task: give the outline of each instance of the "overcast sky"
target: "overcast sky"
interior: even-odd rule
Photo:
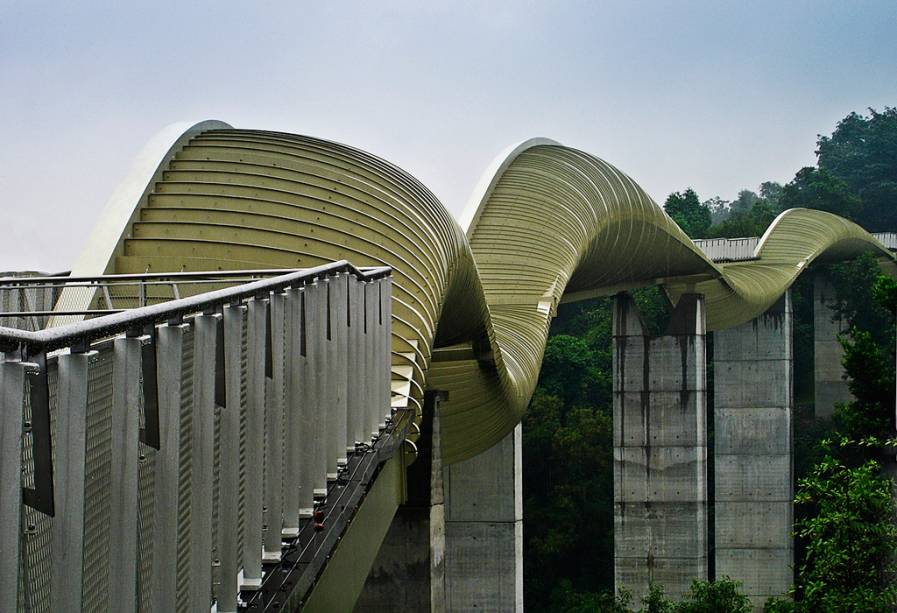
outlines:
[[[0,0],[0,270],[69,268],[108,197],[144,143],[163,126],[181,120],[221,119],[237,127],[273,129],[324,137],[366,149],[403,167],[425,183],[457,216],[487,163],[509,143],[542,135],[598,155],[629,173],[660,203],[672,191],[693,186],[702,198],[718,195],[726,199],[765,180],[788,181],[799,167],[813,163],[816,134],[827,133],[850,111],[897,105],[897,2],[765,2],[513,2],[371,1],[265,2],[57,2]]]

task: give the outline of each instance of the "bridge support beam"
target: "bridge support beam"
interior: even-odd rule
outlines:
[[[843,356],[843,349],[838,341],[837,335],[846,330],[847,323],[836,317],[833,307],[836,301],[836,296],[834,288],[823,272],[817,272],[813,277],[814,291],[814,382],[815,414],[817,418],[832,418],[835,403],[848,402],[852,397],[849,390],[841,360]]]
[[[737,327],[714,333],[714,383],[715,573],[717,577],[726,575],[743,582],[743,590],[759,608],[769,597],[785,595],[793,581],[793,542],[790,534],[793,520],[792,447],[793,371],[792,318],[790,291],[762,316]]]
[[[417,442],[418,458],[407,470],[407,500],[397,510],[355,606],[355,612],[378,612],[389,613],[397,611],[441,612],[445,610],[445,512],[443,492],[443,472],[440,448],[440,425],[438,412],[439,392],[426,392],[420,438]]]
[[[445,567],[446,611],[487,611],[518,613],[523,611],[523,519],[522,496],[522,429],[519,425],[491,449],[468,460],[444,468],[445,518]]]
[[[615,587],[630,589],[637,600],[647,592],[651,581],[663,585],[667,593],[676,599],[687,591],[692,580],[708,578],[708,557],[705,318],[703,297],[695,294],[683,294],[674,310],[666,334],[650,338],[631,296],[618,293],[614,303],[614,421]]]

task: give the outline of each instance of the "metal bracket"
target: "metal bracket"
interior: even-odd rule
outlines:
[[[158,395],[157,358],[157,334],[156,327],[150,323],[146,332],[150,338],[150,342],[141,346],[141,364],[143,383],[144,407],[144,427],[140,429],[139,440],[145,444],[157,450],[161,448]]]
[[[215,355],[215,382],[214,399],[216,405],[222,407],[226,407],[226,390],[225,367],[224,325],[223,316],[216,318],[216,323],[215,342],[216,346]]]
[[[273,343],[272,322],[271,301],[269,298],[265,303],[265,376],[269,378],[273,378]]]
[[[46,353],[42,352],[28,359],[39,367],[36,372],[28,373],[30,385],[31,431],[33,444],[34,488],[22,488],[23,503],[51,517],[55,516],[54,495],[54,484],[50,419],[49,392],[49,384]]]

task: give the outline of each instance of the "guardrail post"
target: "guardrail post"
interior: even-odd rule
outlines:
[[[325,296],[324,307],[323,367],[321,371],[321,392],[318,410],[322,419],[322,428],[320,432],[322,439],[321,457],[327,482],[335,480],[337,476],[336,458],[333,454],[336,428],[336,406],[338,380],[334,376],[334,370],[337,366],[336,353],[334,310],[332,306],[335,300],[337,282],[335,277],[323,278],[323,287]],[[323,488],[326,496],[326,481]]]
[[[243,571],[240,589],[260,589],[262,580],[262,566],[263,480],[265,389],[266,385],[265,368],[266,343],[270,343],[270,339],[266,337],[266,300],[257,298],[249,301],[247,325],[247,426],[245,486],[244,497],[246,503],[243,520]]]
[[[364,284],[353,275],[349,275],[349,340],[348,345],[351,349],[348,353],[348,365],[346,374],[347,388],[347,438],[346,445],[348,453],[353,453],[357,445],[363,442],[364,438],[365,409],[363,393],[363,373],[362,369],[364,362],[364,308],[363,301]]]
[[[114,340],[114,355],[112,388],[113,396],[111,420],[110,487],[110,502],[109,605],[111,610],[124,612],[136,610],[137,600],[138,473],[139,405],[141,355],[141,339],[134,337],[121,337]]]
[[[237,546],[239,487],[241,386],[241,364],[243,321],[243,305],[223,307],[223,328],[225,391],[225,406],[220,408],[219,479],[219,520],[217,533],[220,575],[220,584],[215,594],[219,613],[235,613],[237,608],[238,551]]]
[[[177,580],[176,565],[171,562],[177,558],[178,509],[178,485],[180,469],[180,424],[183,358],[183,337],[186,324],[170,324],[159,327],[157,357],[159,394],[158,401],[160,450],[155,459],[154,490],[154,524],[151,598],[153,611],[172,611],[176,609]]]
[[[192,472],[190,498],[191,517],[190,532],[190,611],[207,611],[211,605],[212,569],[212,503],[214,474],[215,384],[216,327],[218,319],[213,315],[197,315],[194,320],[194,346],[192,428]]]
[[[314,357],[313,353],[314,341],[312,337],[317,319],[315,304],[317,292],[316,286],[306,285],[300,291],[299,318],[299,361],[294,366],[296,373],[293,384],[297,386],[295,392],[296,428],[293,432],[294,439],[291,445],[299,452],[297,471],[298,487],[298,510],[300,519],[311,517],[313,513],[314,491],[314,468],[315,452],[312,434],[314,431],[312,426],[316,409],[316,383],[314,377]]]
[[[15,362],[2,362],[0,366],[0,611],[18,611],[18,595],[21,543],[22,491],[22,449],[23,435],[25,374],[23,364]]]
[[[265,484],[264,545],[263,560],[267,562],[279,562],[281,557],[283,482],[283,442],[284,386],[284,340],[285,298],[283,294],[276,292],[270,298],[271,336],[272,377],[268,382],[268,389],[266,406],[265,457]]]
[[[391,348],[391,278],[383,277],[378,281],[379,293],[378,361],[378,400],[382,418],[381,427],[385,428],[385,420],[391,419],[392,415],[391,408],[391,367],[392,363]]]
[[[359,351],[362,339],[361,332],[363,323],[359,315],[361,313],[358,292],[359,283],[355,275],[347,275],[348,280],[346,288],[346,301],[347,325],[346,332],[347,340],[345,386],[346,384],[346,454],[354,454],[356,444],[361,442],[361,398],[358,380],[359,372]]]
[[[302,393],[305,385],[301,372],[303,358],[301,354],[302,336],[302,289],[292,288],[287,291],[286,304],[287,310],[286,359],[287,401],[285,405],[285,422],[287,444],[285,451],[283,526],[282,537],[295,538],[299,533],[301,485],[300,478],[301,453],[299,443],[302,429],[301,418]]]
[[[365,375],[364,379],[366,422],[365,441],[376,439],[379,435],[379,408],[377,404],[377,384],[376,380],[378,371],[376,363],[377,355],[376,349],[377,345],[377,313],[379,309],[379,302],[377,288],[374,282],[370,281],[364,283],[365,299],[365,331],[366,335],[364,347],[365,363],[363,368]]]
[[[327,308],[326,299],[326,285],[317,280],[306,287],[306,313],[308,366],[307,377],[310,382],[310,394],[308,398],[306,423],[307,433],[304,437],[303,446],[307,445],[312,451],[310,481],[312,485],[314,497],[326,498],[326,447],[322,434],[325,422],[322,407],[326,405],[325,398],[326,387],[325,374],[327,366],[326,357]]]
[[[88,353],[72,353],[58,357],[58,377],[56,423],[56,466],[55,505],[56,515],[52,523],[53,555],[51,578],[51,601],[54,609],[82,610],[85,501],[86,423],[88,396]]]
[[[333,389],[334,403],[326,408],[332,426],[328,440],[328,477],[336,478],[339,468],[347,464],[346,444],[347,404],[347,397],[344,373],[347,372],[348,333],[347,324],[348,320],[347,303],[348,282],[349,274],[341,273],[332,278],[330,285],[331,289],[330,311],[332,360],[330,366],[329,384]]]

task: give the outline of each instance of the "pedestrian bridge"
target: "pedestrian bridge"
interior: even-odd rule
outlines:
[[[535,387],[550,323],[560,302],[615,295],[615,563],[617,582],[641,591],[652,577],[675,595],[712,567],[743,580],[754,598],[785,592],[791,561],[791,317],[788,287],[812,265],[874,252],[891,272],[894,258],[887,245],[848,220],[817,210],[786,210],[761,237],[734,243],[693,243],[632,179],[601,159],[541,138],[510,148],[489,168],[458,223],[427,188],[402,170],[368,153],[329,141],[283,133],[241,130],[213,121],[169,128],[148,145],[108,204],[69,275],[0,281],[0,336],[0,458],[0,610],[326,610],[512,610],[521,608],[519,423]],[[674,312],[666,335],[650,338],[625,291],[660,284]],[[708,501],[705,334],[717,333],[715,499]],[[816,362],[835,344],[830,312],[820,309]],[[736,528],[745,516],[763,537],[759,543]],[[831,292],[819,283],[818,303],[831,302]],[[837,393],[838,372],[823,381]],[[708,524],[708,504],[715,504],[715,526]],[[760,381],[767,397],[750,396]]]

